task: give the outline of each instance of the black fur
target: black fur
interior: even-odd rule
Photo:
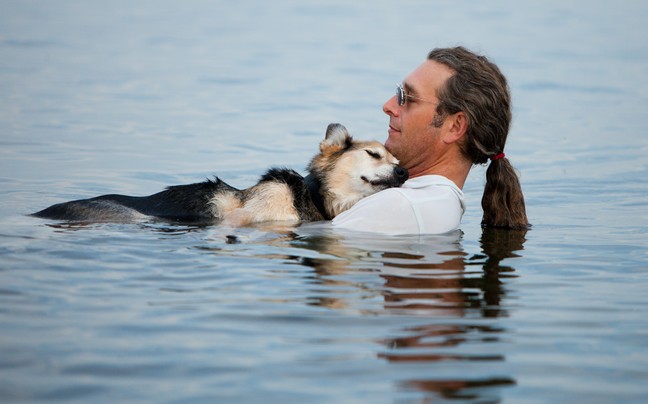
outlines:
[[[172,186],[161,192],[149,196],[139,197],[120,195],[105,195],[93,198],[62,203],[51,206],[32,215],[36,217],[72,221],[95,220],[111,220],[117,217],[128,218],[129,209],[144,215],[157,217],[164,219],[189,222],[206,220],[211,218],[208,202],[215,192],[224,188],[239,192],[216,177],[215,181],[208,180],[204,182],[186,185]]]

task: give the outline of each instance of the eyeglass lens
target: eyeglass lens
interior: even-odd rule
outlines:
[[[397,87],[397,91],[396,92],[398,105],[402,106],[403,105],[405,104],[405,94],[402,85],[398,85]]]

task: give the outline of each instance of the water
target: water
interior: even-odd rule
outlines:
[[[273,2],[45,2],[1,1],[0,27],[0,399],[4,402],[89,401],[220,402],[644,402],[648,394],[648,136],[648,48],[646,44],[648,5],[638,2],[547,1],[537,5],[511,2],[302,2],[282,0]],[[267,167],[281,165],[303,170],[329,122],[343,122],[356,137],[386,139],[386,118],[380,108],[402,78],[422,61],[430,47],[462,44],[490,55],[508,76],[514,99],[514,123],[506,152],[521,173],[532,227],[529,232],[482,232],[479,226],[483,167],[474,168],[465,187],[468,207],[460,232],[444,236],[372,238],[337,232],[320,225],[293,227],[268,225],[239,229],[181,226],[157,223],[72,226],[24,216],[53,203],[106,193],[147,195],[168,185],[194,182],[216,174],[238,187],[250,186]]]

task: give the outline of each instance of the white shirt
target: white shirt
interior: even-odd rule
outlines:
[[[348,210],[335,217],[332,222],[333,227],[361,231],[391,235],[414,234],[440,234],[449,232],[458,228],[465,209],[464,194],[452,181],[445,177],[437,175],[426,175],[407,180],[400,188],[392,188],[384,190],[361,200]]]

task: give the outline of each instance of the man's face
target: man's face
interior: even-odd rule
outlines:
[[[399,159],[402,166],[410,171],[410,176],[416,176],[418,171],[422,171],[434,161],[437,148],[442,146],[440,142],[440,132],[443,128],[434,126],[437,105],[439,101],[437,91],[454,72],[448,67],[435,61],[427,60],[405,78],[403,84],[406,95],[404,105],[399,105],[396,95],[389,99],[383,106],[383,111],[390,117],[389,124],[389,136],[385,143],[386,148]]]

